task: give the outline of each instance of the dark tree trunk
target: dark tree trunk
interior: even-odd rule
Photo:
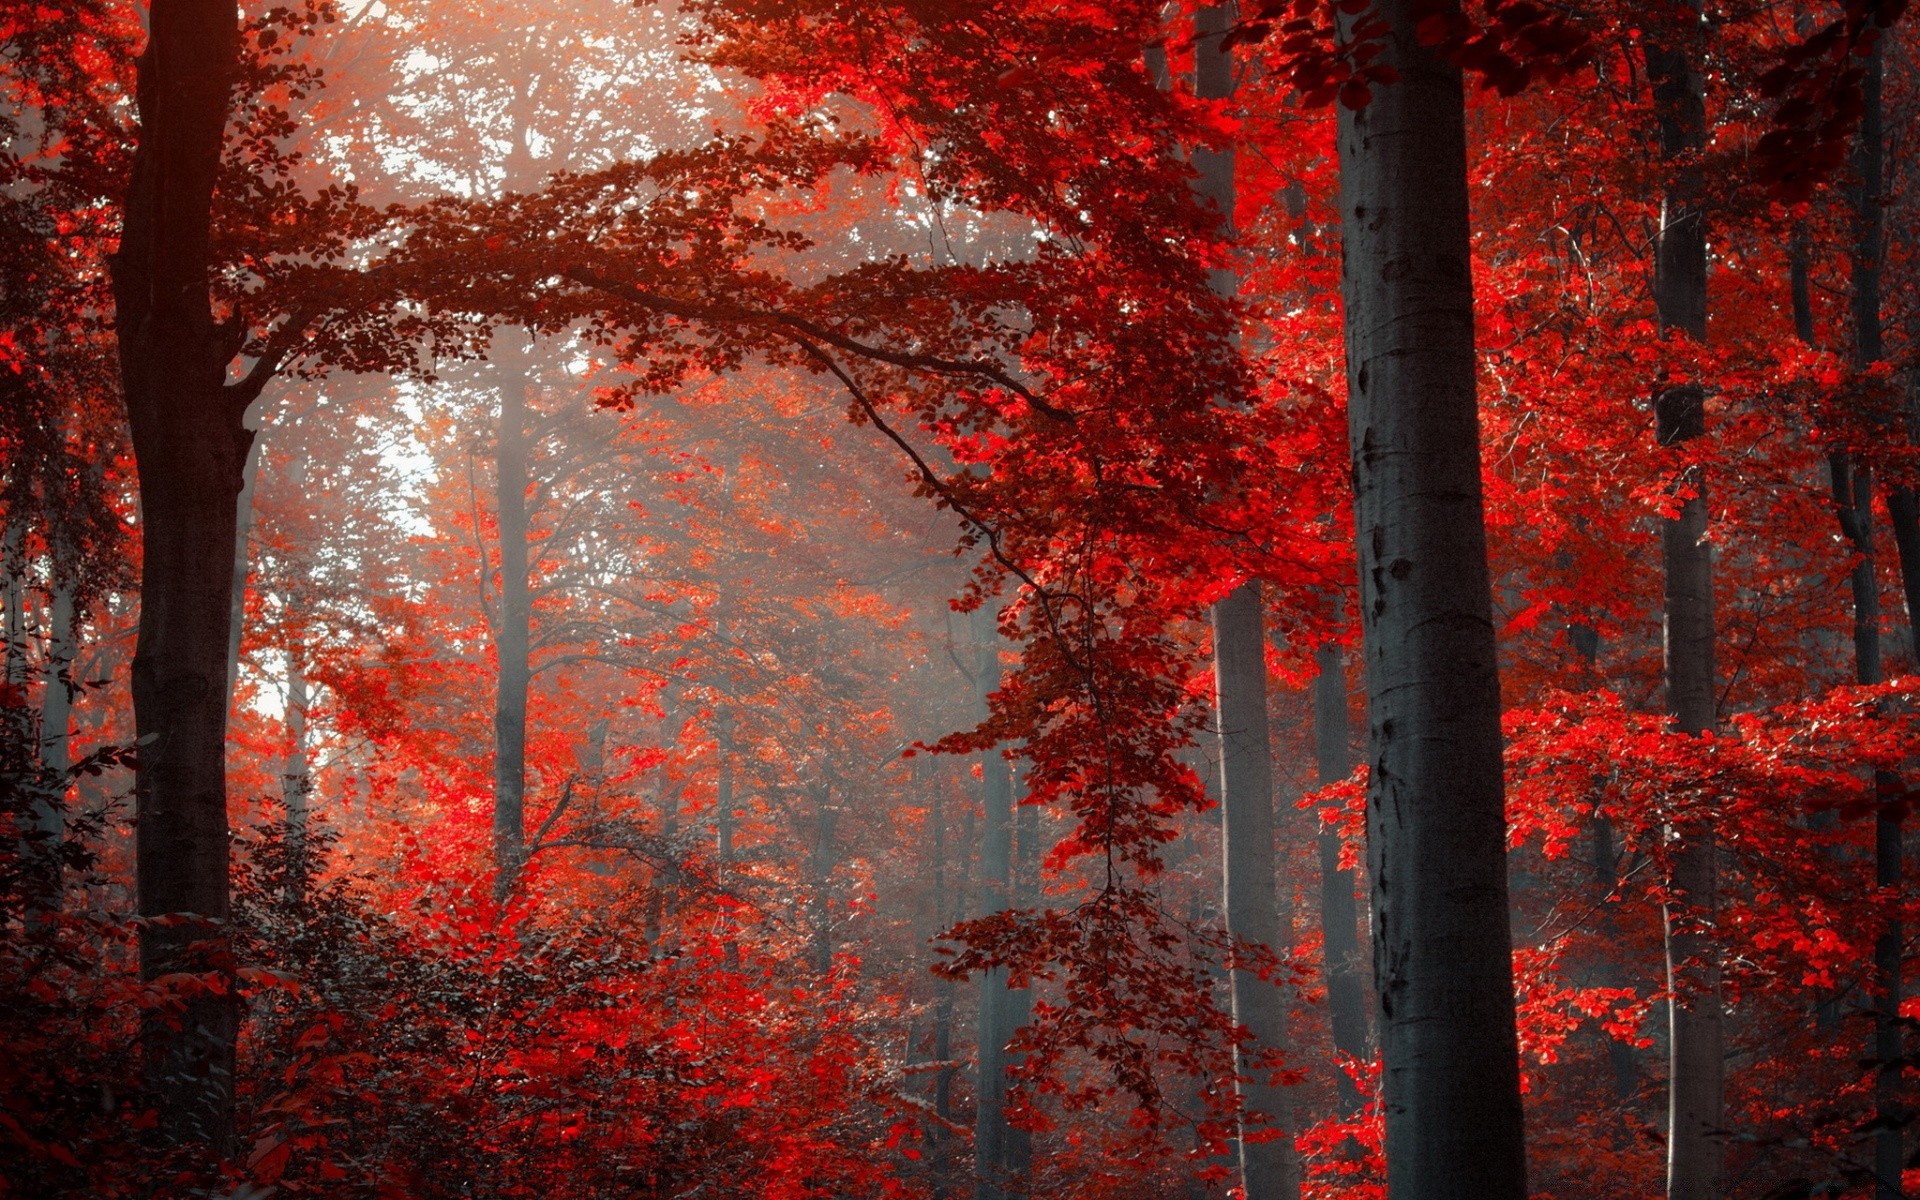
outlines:
[[[1223,907],[1228,936],[1250,946],[1281,953],[1288,941],[1275,882],[1275,830],[1265,654],[1266,640],[1260,583],[1250,579],[1213,607],[1217,715],[1221,734]],[[1231,970],[1229,990],[1234,1018],[1252,1037],[1236,1054],[1236,1085],[1244,1111],[1275,1135],[1267,1139],[1238,1138],[1239,1171],[1246,1200],[1295,1200],[1300,1189],[1288,1094],[1264,1059],[1289,1053],[1286,998],[1281,988],[1251,969]],[[1234,92],[1233,57],[1221,40],[1235,19],[1232,5],[1210,5],[1195,17],[1195,93],[1203,99],[1226,99]],[[1226,233],[1231,235],[1236,192],[1234,152],[1195,148],[1193,156],[1198,194],[1216,209]],[[1215,291],[1227,297],[1239,291],[1236,271],[1218,269],[1211,280]]]
[[[1368,839],[1373,895],[1373,952],[1382,1058],[1388,1191],[1395,1200],[1521,1200],[1526,1190],[1508,907],[1499,687],[1481,487],[1462,77],[1459,69],[1421,45],[1414,31],[1418,0],[1385,0],[1372,11],[1391,26],[1382,61],[1400,75],[1358,110],[1341,107],[1339,136],[1350,436],[1371,733]]]
[[[1853,232],[1850,260],[1855,365],[1864,369],[1882,360],[1881,267],[1884,241],[1882,192],[1884,184],[1883,39],[1875,39],[1866,55],[1861,124],[1853,152],[1854,181],[1850,192]],[[1874,1158],[1877,1200],[1895,1200],[1902,1195],[1904,1113],[1900,1070],[1884,1066],[1901,1061],[1903,1046],[1898,1014],[1901,996],[1901,925],[1896,919],[1878,937],[1875,948],[1875,1027],[1873,1059],[1882,1065],[1875,1078],[1876,1125]],[[1859,557],[1852,575],[1857,683],[1876,684],[1883,681],[1878,582],[1872,524],[1872,480],[1867,467],[1850,465],[1842,452],[1832,459],[1834,497],[1844,529]],[[1898,889],[1903,881],[1903,814],[1892,798],[1902,795],[1901,780],[1889,772],[1878,772],[1873,783],[1881,801],[1876,807],[1876,885]],[[1913,576],[1920,565],[1911,561],[1913,505],[1910,497],[1888,497],[1911,610]],[[1906,538],[1898,535],[1903,519],[1907,523]]]
[[[952,1121],[953,1048],[954,982],[943,976],[935,978],[932,1047],[934,1064],[932,1105],[936,1120],[930,1129],[929,1189],[934,1200],[946,1200],[950,1152],[948,1127]],[[935,936],[951,927],[960,914],[948,899],[947,860],[943,782],[937,778],[932,780],[928,822],[931,835],[931,886]],[[915,759],[915,778],[922,778],[922,759]]]
[[[79,647],[78,581],[73,577],[79,568],[72,556],[56,548],[53,558],[54,579],[49,616],[48,654],[44,675],[41,714],[41,762],[50,773],[64,781],[36,808],[36,827],[50,853],[56,852],[65,830],[66,794],[65,774],[71,763],[71,726],[76,687],[73,675]],[[50,903],[58,908],[62,882],[57,861],[49,873]]]
[[[1006,1115],[1009,1058],[1006,1047],[1014,1032],[1013,1013],[1006,969],[994,968],[981,975],[977,1039],[979,1074],[977,1090],[975,1144],[976,1200],[1002,1200],[1010,1194],[1013,1146]],[[983,754],[983,825],[980,854],[980,916],[1006,911],[1013,903],[1013,785],[1010,764],[997,749]],[[986,696],[1000,685],[999,635],[990,614],[983,608],[973,614],[974,639],[977,647],[977,676],[983,711]]]
[[[1341,839],[1337,832],[1323,829],[1318,836],[1323,957],[1333,1046],[1337,1053],[1364,1064],[1370,1057],[1368,1027],[1356,898],[1356,872],[1340,867]],[[1347,683],[1339,649],[1329,644],[1317,653],[1318,674],[1314,688],[1315,741],[1318,782],[1324,786],[1346,778],[1351,771]],[[1362,1095],[1345,1068],[1337,1070],[1336,1083],[1340,1112],[1347,1117],[1357,1116],[1364,1104]]]
[[[529,653],[531,617],[528,540],[529,451],[527,429],[532,355],[512,331],[501,331],[495,343],[500,373],[500,408],[496,460],[496,520],[500,562],[500,587],[496,636],[497,682],[495,713],[495,784],[493,832],[497,898],[504,900],[517,885],[527,857],[525,838],[526,713],[531,674]]]
[[[0,664],[0,678],[13,687],[23,686],[27,680],[27,600],[25,538],[27,522],[15,509],[10,515],[4,535],[0,535]]]
[[[1267,701],[1264,613],[1259,581],[1249,581],[1213,606],[1217,712],[1220,728],[1223,785],[1222,836],[1224,915],[1229,936],[1251,947],[1283,954],[1287,946],[1275,881],[1275,837]],[[1299,1195],[1299,1180],[1292,1139],[1290,1101],[1285,1089],[1273,1082],[1273,1066],[1260,1060],[1288,1053],[1286,998],[1283,990],[1248,964],[1228,972],[1233,1019],[1252,1036],[1236,1058],[1236,1080],[1243,1106],[1279,1135],[1268,1141],[1239,1137],[1239,1168],[1247,1200],[1288,1200]]]
[[[1041,856],[1040,808],[1018,801],[1026,792],[1023,772],[1013,772],[1012,779],[1015,800],[1014,823],[1013,903],[1016,908],[1030,910],[1037,907],[1040,893],[1038,872]],[[1025,1192],[1032,1161],[1032,1136],[1028,1129],[1009,1124],[1007,1132],[1007,1171],[1009,1179]],[[1006,1015],[1005,1026],[1010,1040],[1028,1024],[1032,1015],[1032,991],[1030,987],[1007,988],[1005,996]],[[1008,1053],[1007,1064],[1010,1073],[1024,1060],[1024,1054]]]
[[[244,463],[241,490],[236,502],[236,519],[230,597],[230,617],[226,690],[230,709],[237,689],[240,654],[244,633],[246,599],[250,575],[250,536],[255,514],[254,494],[258,479],[260,460],[265,444],[264,437],[257,431]]]
[[[138,908],[143,918],[192,913],[189,919],[141,925],[140,966],[146,979],[214,966],[228,912],[228,840],[224,746],[236,504],[251,436],[240,423],[245,404],[225,384],[239,335],[215,321],[209,291],[212,200],[238,52],[238,15],[233,5],[215,0],[173,0],[152,6],[149,43],[138,63],[139,136],[126,203],[122,241],[113,263],[120,364],[138,474],[143,541],[140,621],[131,682],[141,757],[136,779]],[[188,1000],[177,1022],[156,1018],[147,1024],[148,1078],[166,1139],[224,1150],[231,1139],[236,1008],[227,996]]]
[[[832,969],[834,944],[833,927],[832,880],[837,861],[837,824],[839,809],[834,803],[832,786],[824,783],[816,791],[816,816],[813,847],[810,858],[810,890],[809,901],[813,964],[817,973],[825,977]]]
[[[1669,992],[1669,1120],[1667,1195],[1672,1200],[1719,1200],[1724,1176],[1724,1040],[1719,962],[1711,934],[1717,911],[1717,852],[1715,831],[1710,824],[1680,831],[1670,875],[1665,935]],[[1660,327],[1704,342],[1707,334],[1707,252],[1703,179],[1697,157],[1706,144],[1705,88],[1697,23],[1690,18],[1672,48],[1649,42],[1646,52],[1663,160],[1669,164],[1655,257],[1655,300]],[[1664,650],[1667,704],[1676,732],[1690,737],[1711,731],[1716,722],[1714,650],[1715,626],[1704,475],[1696,468],[1685,473],[1680,485],[1691,493],[1676,517],[1662,521]],[[1677,446],[1704,435],[1704,387],[1689,383],[1660,389],[1655,396],[1657,435],[1662,446]]]
[[[288,844],[297,862],[303,851],[310,815],[309,809],[312,781],[308,759],[308,710],[311,704],[304,657],[296,647],[288,652],[288,682],[286,702],[286,727],[287,737],[281,775]]]

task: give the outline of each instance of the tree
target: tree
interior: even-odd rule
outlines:
[[[1229,975],[1233,1017],[1249,1034],[1236,1057],[1236,1088],[1245,1109],[1264,1123],[1243,1122],[1238,1140],[1239,1168],[1246,1200],[1295,1200],[1300,1188],[1289,1097],[1274,1081],[1277,1065],[1290,1055],[1285,993],[1259,969],[1258,958],[1284,952],[1291,930],[1291,904],[1282,905],[1275,881],[1274,787],[1268,714],[1266,607],[1259,578],[1245,579],[1211,608],[1221,771],[1223,914],[1236,961]],[[1210,5],[1197,13],[1193,27],[1196,98],[1221,101],[1232,97],[1234,65],[1231,49],[1223,43],[1233,18],[1229,5]],[[1197,192],[1218,212],[1225,232],[1231,237],[1236,200],[1234,151],[1194,148]],[[1215,269],[1211,285],[1227,299],[1239,289],[1233,269]]]
[[[1475,379],[1463,87],[1460,68],[1419,42],[1413,2],[1380,6],[1384,44],[1377,61],[1398,76],[1357,107],[1342,107],[1339,145],[1350,427],[1371,739],[1367,859],[1373,881],[1374,959],[1383,1072],[1389,1193],[1397,1199],[1526,1195],[1506,878],[1499,691],[1483,522]]]
[[[1672,1200],[1704,1200],[1721,1195],[1724,1172],[1724,1034],[1718,953],[1708,933],[1715,921],[1718,853],[1711,825],[1675,831],[1684,843],[1669,880],[1673,895],[1666,918],[1670,1034],[1667,1196]],[[1704,181],[1696,160],[1706,143],[1707,119],[1700,22],[1682,22],[1664,35],[1673,43],[1648,42],[1647,61],[1659,126],[1661,157],[1667,168],[1659,239],[1655,247],[1654,295],[1660,327],[1703,342],[1707,335],[1707,242]],[[1716,723],[1713,587],[1704,472],[1693,466],[1678,483],[1679,511],[1662,525],[1666,704],[1677,734],[1693,737],[1710,733]],[[1687,379],[1663,384],[1654,397],[1660,445],[1679,448],[1704,434],[1706,385]]]
[[[228,912],[228,833],[224,773],[228,623],[236,500],[251,436],[240,420],[259,387],[227,383],[228,367],[238,349],[234,330],[216,319],[211,293],[213,193],[221,165],[230,94],[239,72],[239,21],[232,7],[202,0],[156,4],[139,72],[140,131],[114,275],[123,382],[139,474],[143,531],[141,635],[134,668],[134,704],[144,752],[139,773],[141,954],[143,975],[152,980],[218,968],[217,943]],[[149,1030],[151,1086],[159,1093],[167,1136],[223,1151],[231,1136],[236,1015],[232,998],[212,982],[182,1005],[176,1029],[157,1017]]]

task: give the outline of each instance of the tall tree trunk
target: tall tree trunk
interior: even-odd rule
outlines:
[[[1222,807],[1223,912],[1229,937],[1248,946],[1282,954],[1288,945],[1275,880],[1275,845],[1262,592],[1258,581],[1249,581],[1215,604],[1213,612],[1217,712],[1220,728],[1224,801]],[[1236,1083],[1244,1108],[1277,1135],[1267,1139],[1251,1137],[1252,1128],[1243,1128],[1239,1140],[1239,1167],[1247,1200],[1291,1200],[1300,1194],[1297,1160],[1292,1141],[1290,1099],[1284,1087],[1274,1082],[1274,1066],[1262,1060],[1289,1050],[1285,992],[1249,963],[1237,965],[1228,973],[1233,1017],[1252,1037],[1236,1053]]]
[[[837,822],[840,809],[834,804],[833,787],[829,782],[816,788],[816,816],[813,846],[809,860],[810,888],[809,901],[813,964],[817,973],[824,976],[831,972],[835,939],[833,933],[832,877],[837,863]]]
[[[1667,1194],[1671,1200],[1719,1200],[1724,1177],[1724,1039],[1719,962],[1710,934],[1717,915],[1717,851],[1715,830],[1709,826],[1681,831],[1672,866],[1664,924],[1669,992],[1669,1121]],[[1707,336],[1707,252],[1703,179],[1697,157],[1706,144],[1705,85],[1697,19],[1689,19],[1687,29],[1675,31],[1678,49],[1648,42],[1646,53],[1663,158],[1669,165],[1655,256],[1655,300],[1661,331],[1680,330],[1698,342]],[[1676,732],[1689,737],[1706,733],[1716,725],[1714,605],[1704,474],[1691,468],[1680,483],[1690,494],[1676,517],[1662,521],[1666,701]],[[1658,441],[1664,446],[1677,446],[1704,435],[1704,387],[1691,382],[1660,389],[1655,398]]]
[[[1324,970],[1334,1051],[1363,1064],[1369,1060],[1367,1009],[1362,976],[1355,871],[1340,868],[1341,840],[1337,831],[1323,830],[1319,833],[1320,905]],[[1314,687],[1315,742],[1318,782],[1324,786],[1346,778],[1350,772],[1349,713],[1346,679],[1339,647],[1329,644],[1317,652],[1318,675]],[[1335,1072],[1340,1114],[1349,1117],[1358,1115],[1364,1104],[1362,1095],[1345,1068]]]
[[[934,981],[932,1056],[934,1062],[932,1106],[936,1120],[930,1130],[929,1184],[933,1200],[946,1200],[948,1163],[950,1154],[948,1126],[952,1120],[953,1049],[954,985],[952,980],[938,975]],[[951,927],[960,911],[949,901],[943,781],[933,778],[928,817],[931,836],[931,885],[935,937]],[[913,760],[916,780],[923,776],[922,758]]]
[[[1382,61],[1400,75],[1358,110],[1340,108],[1339,135],[1350,438],[1371,734],[1368,838],[1378,1030],[1382,1051],[1388,1191],[1395,1200],[1521,1200],[1526,1188],[1508,905],[1499,688],[1481,484],[1462,77],[1459,68],[1420,44],[1415,29],[1420,0],[1384,0],[1373,11],[1391,27]]]
[[[62,782],[36,807],[36,827],[50,854],[56,855],[65,831],[66,787],[65,775],[71,763],[71,724],[76,685],[73,675],[78,654],[77,556],[58,546],[52,555],[54,580],[50,605],[47,660],[45,664],[41,713],[41,763]],[[52,906],[60,905],[61,875],[56,861],[49,874]]]
[[[286,743],[281,774],[286,844],[290,869],[289,888],[295,900],[304,889],[307,865],[306,845],[309,823],[312,781],[308,757],[308,710],[311,702],[304,657],[297,646],[288,650],[288,681],[286,701]]]
[[[10,513],[4,534],[0,536],[0,643],[0,679],[14,687],[24,686],[28,678],[27,643],[27,602],[25,538],[27,521],[16,511]]]
[[[1021,803],[1019,798],[1027,793],[1023,771],[1014,771],[1012,781],[1015,800],[1013,818],[1015,839],[1013,869],[1013,904],[1018,909],[1031,910],[1037,907],[1040,895],[1039,870],[1041,855],[1040,809],[1033,805]],[[1010,1177],[1024,1184],[1031,1169],[1032,1139],[1029,1129],[1009,1125],[1007,1132],[1007,1170]],[[1032,1013],[1032,992],[1030,987],[1008,988],[1005,997],[1007,1031],[1010,1039],[1029,1023]],[[1007,1062],[1010,1073],[1024,1060],[1024,1054],[1009,1054]]]
[[[1009,1058],[1006,1047],[1014,1032],[1006,968],[993,968],[981,976],[978,1030],[978,1076],[975,1141],[976,1200],[1005,1200],[1014,1181],[1010,1177],[1011,1138],[1006,1116]],[[987,916],[1009,909],[1013,901],[1013,787],[1010,763],[996,748],[982,755],[983,826],[980,855],[980,915]],[[977,676],[983,712],[987,695],[999,687],[1001,676],[999,636],[991,614],[984,608],[973,613],[973,629],[977,652]]]
[[[239,334],[215,322],[210,299],[211,205],[238,51],[238,14],[230,0],[173,0],[152,6],[149,42],[138,63],[139,134],[113,275],[121,373],[139,479],[143,541],[140,621],[131,683],[137,730],[142,744],[136,780],[136,871],[140,915],[192,914],[191,919],[141,924],[140,955],[143,978],[202,970],[219,962],[229,904],[229,859],[224,746],[236,500],[252,435],[241,424],[244,402],[224,382]],[[147,1022],[148,1080],[164,1138],[223,1151],[231,1139],[236,1008],[229,995],[189,999],[173,1021],[157,1015]]]
[[[255,515],[255,492],[266,441],[257,431],[243,466],[241,491],[236,501],[236,521],[232,565],[226,689],[230,709],[237,686],[241,647],[244,635],[246,598],[250,574],[250,537]]]
[[[497,679],[495,714],[495,781],[493,833],[497,899],[504,900],[515,888],[526,861],[525,828],[526,720],[531,671],[529,656],[531,612],[528,541],[529,446],[527,428],[532,354],[519,340],[521,332],[502,330],[494,342],[500,374],[500,407],[496,459],[496,520],[500,563],[500,586],[496,637]]]
[[[1880,269],[1883,251],[1883,47],[1883,38],[1873,40],[1866,56],[1862,117],[1853,152],[1854,181],[1849,193],[1853,231],[1850,260],[1855,365],[1864,370],[1883,359]],[[1898,1013],[1901,996],[1902,927],[1896,918],[1880,935],[1875,946],[1875,1028],[1872,1058],[1881,1065],[1875,1077],[1876,1128],[1874,1157],[1877,1200],[1898,1200],[1902,1193],[1904,1111],[1899,1063],[1903,1050]],[[1842,452],[1831,459],[1835,503],[1858,558],[1852,576],[1857,683],[1874,685],[1883,681],[1878,580],[1873,537],[1871,472],[1864,466],[1851,466]],[[1900,888],[1903,877],[1903,815],[1896,798],[1902,794],[1901,780],[1889,771],[1876,773],[1876,885],[1887,890]],[[1902,556],[1903,582],[1910,582],[1916,567],[1906,553],[1912,541],[1910,526],[1908,539],[1895,539]],[[1910,498],[1904,514],[1889,504],[1896,528],[1903,516],[1912,521]]]
[[[717,861],[723,871],[731,865],[734,857],[734,786],[730,750],[723,745],[719,751],[718,776],[716,786],[715,832]]]
[[[1221,735],[1223,908],[1229,938],[1273,952],[1284,951],[1292,913],[1283,912],[1275,879],[1275,843],[1262,591],[1258,580],[1247,580],[1213,607],[1217,715]],[[1235,1081],[1243,1110],[1271,1135],[1255,1139],[1244,1127],[1238,1140],[1239,1171],[1246,1200],[1297,1200],[1300,1188],[1290,1097],[1267,1060],[1289,1054],[1285,991],[1245,965],[1230,971],[1229,991],[1234,1019],[1251,1037],[1236,1050]],[[1235,17],[1233,4],[1202,7],[1195,17],[1195,92],[1201,99],[1227,99],[1234,93],[1233,58],[1222,42]],[[1216,209],[1225,232],[1231,237],[1236,196],[1234,152],[1196,147],[1193,153],[1197,191]],[[1212,288],[1224,297],[1236,294],[1239,282],[1235,270],[1214,271]]]

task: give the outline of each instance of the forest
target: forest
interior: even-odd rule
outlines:
[[[1920,34],[1899,0],[9,0],[0,28],[0,1200],[1623,1200],[1920,1196],[1920,893],[1904,868],[1920,751]]]

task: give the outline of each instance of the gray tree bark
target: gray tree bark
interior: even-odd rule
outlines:
[[[814,842],[809,861],[810,885],[809,904],[814,968],[823,977],[831,971],[835,941],[833,932],[832,878],[837,862],[837,827],[839,808],[835,803],[832,784],[826,783],[815,787],[816,811]]]
[[[1007,1046],[1015,1031],[1012,997],[1005,968],[994,968],[981,975],[978,1029],[978,1078],[975,1127],[975,1200],[1005,1200],[1019,1184],[1013,1176],[1013,1140],[1006,1116],[1009,1058]],[[988,916],[1008,909],[1013,904],[1013,781],[1008,760],[996,748],[982,755],[983,828],[981,832],[979,899],[980,916]],[[986,696],[1000,685],[999,635],[990,612],[983,608],[972,614],[973,639],[977,648],[976,675],[983,715]]]
[[[78,582],[69,573],[78,566],[57,548],[53,556],[55,579],[50,603],[48,649],[44,673],[41,713],[41,761],[48,771],[64,776],[71,763],[71,725],[76,686],[73,673],[79,650]],[[50,849],[57,849],[65,830],[66,789],[63,782],[57,794],[48,796],[36,811],[36,827]],[[53,903],[59,904],[60,877],[57,868],[49,881],[54,888]]]
[[[1724,1185],[1724,1035],[1719,962],[1710,934],[1717,915],[1717,851],[1715,830],[1708,825],[1678,832],[1664,917],[1669,1001],[1668,1197],[1672,1200],[1718,1200]],[[1661,331],[1680,330],[1699,342],[1707,337],[1707,257],[1703,178],[1696,157],[1706,144],[1705,87],[1697,29],[1686,29],[1677,49],[1649,42],[1646,51],[1662,157],[1669,165],[1655,256],[1655,300]],[[1715,618],[1704,474],[1691,468],[1680,482],[1691,494],[1676,517],[1662,520],[1664,651],[1667,703],[1675,731],[1688,737],[1710,731],[1717,721],[1714,656]],[[1663,446],[1679,445],[1704,435],[1704,389],[1697,382],[1660,388],[1655,397],[1657,436]]]
[[[499,366],[500,413],[496,454],[496,519],[500,564],[500,589],[496,632],[495,781],[492,829],[496,873],[495,896],[503,901],[514,889],[526,863],[525,820],[525,763],[527,702],[531,678],[530,650],[531,610],[528,540],[529,445],[527,427],[531,378],[530,350],[520,342],[518,331],[503,331],[495,338],[495,357]]]
[[[305,874],[307,839],[313,783],[309,763],[308,711],[311,702],[304,658],[297,647],[289,649],[286,706],[286,743],[281,774],[286,841],[296,886]]]
[[[230,616],[226,686],[227,702],[230,709],[237,687],[241,647],[245,626],[245,607],[250,575],[250,536],[255,514],[254,496],[259,473],[260,461],[266,442],[261,432],[256,431],[243,465],[241,489],[236,501],[236,517],[230,595]]]
[[[1356,872],[1340,868],[1341,839],[1337,832],[1323,829],[1318,836],[1323,959],[1333,1045],[1337,1053],[1363,1063],[1371,1058],[1358,919]],[[1323,786],[1345,779],[1350,772],[1348,691],[1339,648],[1328,644],[1317,653],[1318,674],[1314,686],[1315,741],[1318,782]],[[1336,1070],[1336,1092],[1341,1114],[1351,1117],[1359,1114],[1364,1099],[1347,1070]]]
[[[954,1071],[950,1065],[953,1053],[954,983],[950,978],[935,977],[932,1052],[934,1063],[932,1103],[936,1121],[930,1132],[929,1184],[933,1200],[946,1200],[948,1162],[950,1156],[948,1126],[952,1120],[952,1098]],[[936,935],[948,929],[960,914],[948,897],[947,852],[942,780],[932,780],[929,812],[933,918]],[[915,779],[922,778],[921,759],[915,759]]]
[[[27,521],[19,515],[10,514],[4,534],[0,534],[0,678],[16,687],[24,685],[28,679],[27,646],[27,601],[25,543]]]
[[[1285,950],[1292,914],[1283,912],[1276,885],[1272,774],[1265,654],[1266,640],[1260,583],[1249,579],[1213,607],[1217,718],[1221,736],[1223,893],[1225,925],[1231,939],[1276,953]],[[1251,1037],[1236,1050],[1235,1083],[1245,1116],[1237,1141],[1240,1177],[1246,1200],[1296,1200],[1300,1190],[1298,1163],[1293,1140],[1291,1102],[1285,1088],[1275,1083],[1270,1057],[1284,1058],[1290,1051],[1285,992],[1244,965],[1230,971],[1229,990],[1234,1019]],[[1201,99],[1227,99],[1234,93],[1233,58],[1221,41],[1235,19],[1233,4],[1202,7],[1195,17],[1195,92]],[[1234,152],[1196,147],[1192,155],[1198,194],[1215,207],[1225,232],[1231,237],[1236,194]],[[1239,281],[1233,270],[1216,270],[1211,283],[1225,297],[1237,294]]]
[[[1414,30],[1418,0],[1384,0],[1372,10],[1391,29],[1381,58],[1400,78],[1374,90],[1369,104],[1339,113],[1349,418],[1371,736],[1368,829],[1378,1030],[1382,1049],[1388,1192],[1396,1200],[1521,1200],[1526,1190],[1508,907],[1499,688],[1481,484],[1462,77],[1459,68],[1421,45]]]
[[[1855,366],[1865,369],[1884,356],[1881,304],[1881,267],[1884,248],[1883,39],[1876,39],[1866,54],[1861,125],[1852,151],[1854,180],[1848,194],[1853,217],[1850,266]],[[1843,529],[1858,556],[1852,576],[1856,681],[1864,685],[1883,682],[1878,581],[1874,543],[1871,471],[1840,452],[1830,460],[1834,498]],[[1904,1111],[1900,1070],[1882,1067],[1875,1076],[1874,1168],[1876,1200],[1899,1200],[1902,1190]],[[1898,1014],[1901,995],[1902,928],[1896,919],[1880,935],[1875,944],[1874,1028],[1873,1059],[1880,1064],[1899,1063],[1904,1049]],[[1875,874],[1878,887],[1899,888],[1903,879],[1903,814],[1892,798],[1901,795],[1901,779],[1889,772],[1876,772]],[[1902,553],[1903,582],[1912,568]],[[1897,526],[1903,514],[1890,505],[1890,513]]]

